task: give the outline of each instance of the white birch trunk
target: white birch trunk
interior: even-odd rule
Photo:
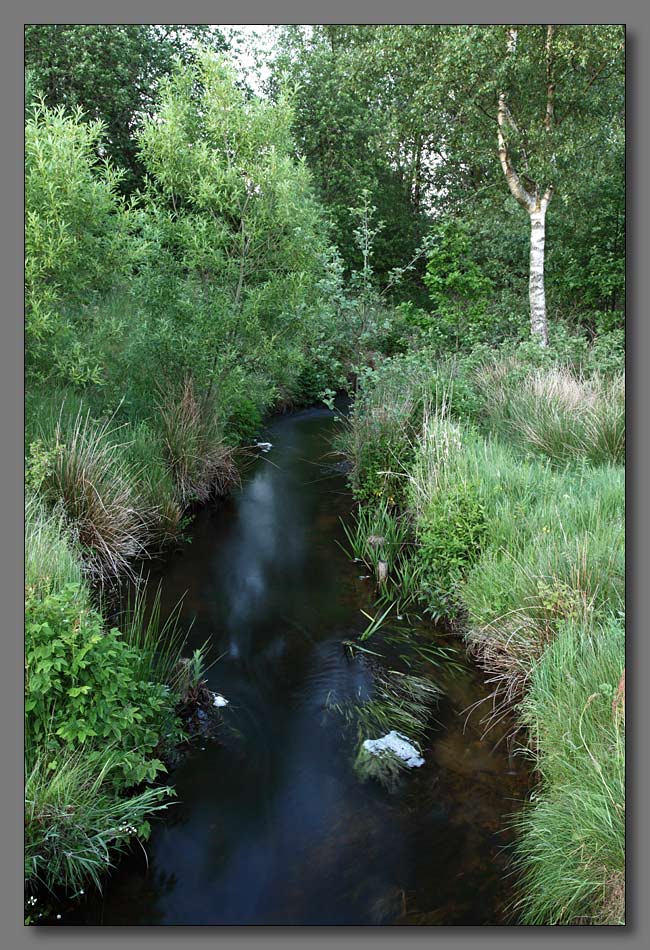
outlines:
[[[548,346],[548,331],[545,296],[544,277],[545,227],[546,210],[548,201],[545,197],[540,203],[539,208],[530,211],[530,223],[531,227],[529,273],[529,293],[531,328],[532,335],[543,346]]]
[[[545,223],[546,210],[552,195],[552,188],[548,187],[540,201],[538,190],[532,193],[525,188],[512,162],[504,134],[506,124],[511,121],[504,94],[500,94],[498,101],[497,127],[499,157],[506,180],[512,195],[529,214],[531,228],[529,270],[529,294],[531,329],[532,334],[541,346],[548,346],[548,333],[544,281]]]
[[[548,332],[544,280],[545,226],[546,211],[552,196],[552,186],[548,187],[540,201],[538,186],[533,186],[532,190],[526,188],[513,164],[505,135],[506,126],[516,127],[507,105],[505,92],[498,94],[497,129],[499,158],[510,192],[529,215],[531,230],[529,268],[529,294],[531,333],[541,346],[548,346]],[[552,128],[554,117],[555,83],[553,77],[553,40],[555,29],[554,25],[548,25],[545,48],[547,97],[544,126],[548,133]],[[516,55],[517,29],[509,28],[507,36],[507,56]],[[524,162],[527,167],[527,160],[524,152]]]

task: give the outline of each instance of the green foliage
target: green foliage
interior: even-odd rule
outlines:
[[[184,506],[194,500],[205,501],[213,491],[223,494],[238,480],[238,474],[232,458],[232,452],[224,445],[219,418],[212,403],[206,401],[200,402],[196,394],[192,378],[188,376],[184,380],[181,392],[168,394],[160,407],[161,426],[164,439],[165,457],[179,496]]]
[[[618,924],[624,922],[625,827],[625,765],[624,706],[613,704],[625,661],[624,630],[619,620],[600,625],[571,623],[561,626],[555,639],[534,668],[520,715],[538,751],[536,764],[541,780],[533,800],[515,821],[519,835],[516,853],[522,875],[518,884],[518,896],[513,909],[524,924]]]
[[[494,284],[481,270],[472,254],[471,237],[467,225],[454,220],[446,220],[436,230],[436,241],[429,252],[424,282],[427,287],[435,312],[429,319],[426,333],[437,350],[452,346],[470,349],[478,342],[493,342],[494,328],[488,314],[488,303],[494,291]]]
[[[513,707],[519,716],[518,725],[530,731],[530,754],[541,775],[541,787],[517,819],[519,885],[512,913],[524,923],[620,923],[624,912],[624,798],[622,718],[611,706],[624,663],[621,619],[624,602],[624,471],[607,460],[620,457],[609,432],[622,432],[623,392],[620,377],[579,377],[554,365],[558,354],[523,345],[509,348],[499,360],[488,348],[477,348],[470,357],[442,365],[418,353],[419,366],[430,366],[419,382],[421,422],[409,430],[416,450],[406,466],[407,488],[401,499],[415,525],[417,545],[409,558],[410,545],[401,546],[395,586],[413,584],[435,618],[463,616],[466,642],[489,676],[491,692],[486,729]],[[391,361],[370,376],[351,420],[370,438],[374,433],[363,416],[397,364],[412,395],[414,373],[404,372],[409,358]],[[361,750],[356,764],[361,774],[395,785],[401,769],[394,757],[375,761]],[[461,418],[480,420],[484,434],[453,419],[447,394],[461,380]],[[371,507],[358,520],[354,552],[360,557],[373,514]]]
[[[397,565],[400,553],[409,536],[409,527],[405,519],[386,501],[381,501],[376,505],[358,505],[354,521],[354,529],[350,530],[344,523],[344,528],[351,552],[356,559],[362,561],[376,573],[378,561],[382,560],[387,562],[389,570]]]
[[[154,776],[160,732],[178,733],[172,708],[180,665],[198,690],[205,665],[202,653],[179,665],[179,633],[136,600],[115,630],[105,631],[81,572],[102,580],[129,571],[134,556],[181,533],[186,507],[236,482],[232,445],[252,439],[265,412],[355,389],[354,412],[340,424],[339,446],[352,463],[351,486],[362,507],[349,539],[357,558],[390,564],[375,623],[424,599],[434,615],[467,614],[467,638],[492,678],[496,707],[522,703],[522,720],[533,736],[543,781],[538,799],[522,818],[521,859],[527,889],[517,908],[528,923],[615,919],[621,874],[620,722],[608,719],[607,703],[620,665],[620,637],[613,619],[623,599],[624,320],[623,31],[617,26],[556,25],[549,62],[544,24],[518,26],[515,55],[508,56],[503,26],[361,25],[289,26],[279,29],[267,100],[256,96],[213,51],[224,46],[220,31],[210,27],[40,24],[26,27],[26,551],[28,679],[28,877],[75,890],[89,874],[94,880],[136,829],[146,834],[145,811],[162,807],[163,789],[125,798],[125,784]],[[546,274],[551,343],[545,350],[527,338],[528,222],[506,187],[497,157],[495,112],[498,93],[508,94],[510,154],[532,190],[555,185],[548,215]],[[367,728],[400,728],[418,742],[418,696],[373,696],[365,712]],[[555,122],[545,126],[549,74],[555,82]],[[384,765],[358,762],[367,773]]]
[[[68,584],[81,585],[82,573],[79,553],[75,548],[69,531],[60,512],[48,513],[41,500],[28,487],[25,500],[25,586],[38,594],[61,591]]]
[[[377,41],[382,27],[332,24],[312,27],[288,26],[279,29],[277,55],[272,63],[271,92],[275,95],[286,85],[295,87],[294,133],[299,148],[311,170],[318,195],[328,208],[333,238],[340,251],[347,274],[358,267],[358,251],[348,209],[358,206],[358,194],[366,188],[377,208],[378,219],[391,223],[376,236],[374,268],[382,283],[396,264],[410,260],[426,228],[421,197],[424,168],[421,126],[413,122],[408,102],[416,84],[411,77],[405,77],[395,60],[382,60],[383,51]]]
[[[124,189],[129,191],[142,182],[143,170],[137,159],[137,147],[133,135],[133,127],[144,114],[152,115],[155,110],[155,99],[161,79],[172,71],[177,58],[184,62],[193,62],[197,39],[217,50],[223,50],[226,44],[220,31],[214,27],[189,25],[109,24],[28,24],[25,28],[25,64],[33,84],[42,94],[48,107],[81,108],[91,121],[101,120],[107,131],[106,147],[109,158],[125,170]]]
[[[156,544],[163,546],[165,542],[177,539],[184,525],[184,508],[171,471],[166,459],[164,436],[152,423],[140,422],[128,427],[124,434],[125,441],[120,450],[124,456],[125,462],[136,484],[142,510],[146,514],[147,526],[147,546]]]
[[[141,577],[133,593],[129,593],[126,608],[119,618],[119,623],[122,639],[132,650],[131,668],[134,678],[146,683],[153,682],[169,686],[177,693],[175,684],[176,672],[187,637],[180,628],[179,619],[182,599],[171,609],[163,623],[161,616],[161,586],[159,585],[151,602],[147,604],[147,589]]]
[[[116,195],[121,174],[96,155],[104,131],[101,123],[84,123],[80,110],[69,114],[61,108],[50,110],[39,102],[33,106],[25,126],[25,244],[26,328],[28,344],[29,369],[50,375],[49,354],[54,347],[54,364],[60,363],[61,345],[69,342],[73,328],[61,317],[61,305],[64,300],[83,299],[109,288],[117,275],[124,272],[126,264],[126,218]],[[74,382],[97,381],[97,370],[78,353]],[[70,364],[65,362],[59,369],[64,378],[70,377]],[[42,350],[47,339],[48,349]]]
[[[587,378],[576,376],[567,369],[555,368],[522,373],[518,364],[500,362],[484,368],[477,378],[478,387],[484,394],[486,409],[491,425],[529,450],[543,454],[557,462],[585,460],[592,464],[623,463],[625,458],[625,380],[621,375],[604,377],[596,373]]]
[[[385,360],[378,371],[366,370],[359,380],[359,387],[352,413],[342,424],[334,446],[352,462],[351,483],[355,498],[364,501],[385,501],[391,505],[400,501],[405,488],[408,463],[413,455],[414,433],[420,423],[424,380],[429,377],[430,368],[414,356]]]
[[[26,770],[25,793],[25,878],[28,889],[35,890],[40,884],[51,890],[61,888],[70,896],[80,896],[89,881],[101,890],[102,877],[113,865],[114,855],[127,850],[133,840],[146,839],[149,833],[148,816],[167,807],[166,801],[174,790],[164,787],[150,788],[136,795],[118,797],[114,794],[112,777],[119,763],[119,755],[115,752],[104,755],[103,764],[90,764],[82,749],[61,751],[58,756],[56,770],[51,768],[51,757],[43,753],[29,754]]]
[[[48,766],[52,772],[58,768],[58,756],[62,747],[74,750],[89,741],[97,750],[88,753],[87,762],[102,762],[102,747],[114,747],[121,752],[112,779],[125,787],[154,779],[163,766],[155,755],[161,722],[173,720],[173,699],[162,684],[140,680],[137,675],[139,659],[137,651],[126,644],[116,629],[104,630],[101,616],[80,599],[78,586],[66,585],[60,592],[37,597],[29,592],[26,603],[26,729],[31,742],[49,754]]]
[[[417,555],[424,573],[423,588],[428,612],[436,619],[453,616],[457,609],[454,605],[460,580],[468,569],[479,557],[487,529],[485,511],[479,490],[475,484],[460,481],[454,486],[434,493],[422,519],[418,522],[417,537],[419,544]]]
[[[130,559],[143,552],[148,533],[147,514],[139,498],[137,479],[115,435],[119,429],[110,418],[95,423],[88,410],[84,415],[80,409],[76,417],[66,415],[62,406],[53,431],[44,421],[43,435],[50,467],[40,469],[41,478],[40,489],[43,498],[52,506],[60,506],[83,552],[86,569],[101,580],[129,570]]]

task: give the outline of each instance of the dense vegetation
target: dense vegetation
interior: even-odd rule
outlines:
[[[449,624],[465,638],[494,688],[486,724],[514,712],[518,741],[531,757],[540,785],[517,821],[519,883],[512,918],[531,923],[619,922],[623,916],[624,806],[623,466],[624,462],[624,112],[623,31],[616,27],[329,26],[278,28],[264,94],[248,88],[223,52],[228,44],[221,28],[121,26],[28,26],[26,33],[26,754],[26,881],[75,893],[136,836],[146,837],[148,815],[167,805],[171,790],[158,784],[166,748],[181,739],[179,665],[184,640],[172,622],[160,626],[137,605],[114,628],[103,606],[106,589],[133,570],[134,559],[181,538],[194,507],[237,484],[240,447],[252,441],[265,413],[350,392],[355,404],[339,435],[360,512],[352,541],[374,569],[379,555],[390,565],[383,601]],[[540,329],[539,249],[528,258],[529,241],[538,242],[542,204],[546,222],[544,333]],[[370,551],[370,534],[385,540]]]

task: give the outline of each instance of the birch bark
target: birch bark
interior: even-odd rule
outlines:
[[[530,225],[529,292],[531,332],[542,346],[548,346],[548,331],[544,279],[545,232],[546,211],[552,196],[552,186],[548,187],[540,198],[538,186],[532,191],[525,187],[512,161],[506,138],[506,126],[514,127],[504,92],[498,94],[497,126],[499,158],[510,192],[529,215]],[[547,100],[543,126],[550,132],[553,120],[555,86],[552,76],[552,44],[554,28],[550,25],[547,30],[546,47],[546,70]],[[509,56],[516,54],[517,30],[509,30],[507,52]]]

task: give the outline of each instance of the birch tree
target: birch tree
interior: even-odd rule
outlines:
[[[437,90],[442,100],[440,136],[445,155],[458,155],[471,176],[474,194],[491,191],[489,166],[500,168],[512,197],[529,217],[530,229],[528,280],[531,334],[543,346],[548,345],[548,321],[545,290],[546,223],[549,206],[566,215],[602,156],[611,148],[624,117],[624,29],[616,26],[528,25],[504,27],[442,28],[444,36],[437,74]]]
[[[548,327],[544,281],[544,262],[547,209],[553,193],[553,183],[544,186],[526,177],[526,183],[515,167],[507,138],[508,127],[517,129],[515,121],[509,109],[506,90],[498,92],[497,123],[498,155],[511,194],[528,214],[530,221],[529,302],[532,334],[542,346],[548,346]],[[555,86],[553,75],[553,46],[554,26],[548,24],[545,47],[546,71],[546,108],[542,120],[546,133],[550,133],[553,125]],[[508,31],[507,56],[515,58],[518,33],[515,28]],[[525,149],[522,149],[522,158],[526,171],[528,167]]]
[[[508,224],[507,206],[502,201],[504,178],[510,195],[528,215],[530,239],[528,269],[530,324],[533,337],[545,346],[549,338],[545,286],[548,210],[558,223],[575,217],[577,205],[601,177],[607,154],[616,149],[624,119],[624,30],[621,26],[555,25],[517,26],[443,26],[427,28],[387,27],[378,35],[383,49],[378,63],[389,63],[395,88],[407,74],[418,78],[411,86],[411,114],[419,119],[418,135],[430,153],[425,175],[419,174],[419,189],[438,220],[443,216],[462,217],[482,235],[492,235],[492,257],[504,259],[509,237],[514,245],[520,238]],[[593,232],[599,220],[593,215]]]

